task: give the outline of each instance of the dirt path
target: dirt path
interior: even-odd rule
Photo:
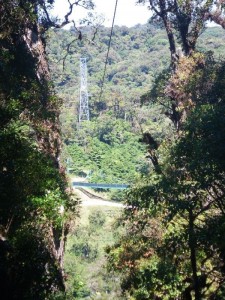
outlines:
[[[74,190],[81,200],[82,202],[82,206],[104,206],[119,207],[123,207],[125,206],[121,203],[110,201],[105,200],[101,200],[97,198],[91,198],[80,190],[78,189],[74,189]]]

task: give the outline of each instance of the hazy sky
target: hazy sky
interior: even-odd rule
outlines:
[[[133,26],[139,23],[142,24],[146,24],[150,16],[150,12],[146,6],[135,5],[135,0],[118,0],[117,12],[115,20],[115,25],[125,25],[129,27]],[[103,14],[105,18],[105,22],[104,25],[110,27],[112,23],[113,14],[116,0],[92,0],[96,5],[95,11],[99,14]],[[56,0],[55,3],[54,15],[61,17],[64,15],[68,8],[67,4],[67,0]],[[87,10],[78,7],[74,7],[74,12],[72,17],[76,22],[77,26],[79,19],[85,17],[87,14]]]

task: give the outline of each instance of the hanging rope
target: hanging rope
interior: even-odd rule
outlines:
[[[100,102],[102,97],[104,84],[106,71],[108,61],[109,53],[111,45],[112,36],[113,32],[114,24],[117,8],[118,0],[116,0],[114,11],[114,13],[111,29],[109,42],[108,47],[106,58],[105,62],[103,75],[102,80],[101,88],[99,98],[99,102]]]

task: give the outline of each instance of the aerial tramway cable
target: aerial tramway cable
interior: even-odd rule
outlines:
[[[111,45],[112,36],[113,32],[114,24],[117,8],[118,0],[116,0],[114,11],[113,19],[111,29],[109,42],[108,47],[106,58],[105,62],[103,75],[102,80],[101,88],[99,98],[99,102],[100,102],[102,97],[104,84],[106,71],[108,61],[109,53]]]

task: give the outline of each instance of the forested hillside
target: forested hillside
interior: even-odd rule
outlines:
[[[172,134],[173,128],[171,121],[164,115],[165,109],[160,103],[145,103],[144,95],[148,94],[158,74],[169,67],[170,63],[169,46],[165,31],[161,28],[154,25],[138,25],[132,28],[115,26],[109,56],[102,97],[100,99],[100,92],[110,32],[110,28],[100,27],[95,37],[91,28],[80,28],[82,35],[82,40],[77,39],[77,33],[73,28],[69,31],[63,30],[50,31],[48,47],[49,59],[55,85],[59,96],[63,99],[64,107],[61,116],[67,163],[71,172],[77,175],[88,175],[90,181],[112,183],[132,183],[141,174],[147,174],[151,165],[146,154],[146,147],[140,143],[141,135],[145,132],[150,132],[159,144],[167,136]],[[88,70],[88,86],[91,123],[83,124],[82,129],[77,130],[79,99],[80,71],[80,57],[86,57]],[[206,29],[200,37],[197,45],[198,49],[204,52],[209,51],[215,51],[215,56],[219,57],[225,54],[223,43],[225,33],[221,28],[215,27]]]
[[[138,25],[132,28],[115,26],[109,55],[104,92],[102,103],[99,103],[100,86],[102,79],[104,66],[110,33],[110,28],[100,27],[93,41],[93,33],[90,29],[84,28],[80,28],[83,35],[82,40],[77,39],[73,28],[70,30],[55,30],[50,33],[48,48],[49,58],[54,82],[58,93],[64,97],[64,104],[77,108],[76,104],[79,100],[80,66],[80,57],[86,57],[88,69],[88,82],[90,98],[91,117],[98,116],[100,112],[119,104],[121,116],[123,116],[126,111],[128,114],[132,104],[139,102],[140,96],[149,90],[156,75],[169,66],[170,62],[169,45],[165,31],[152,25]],[[217,58],[225,54],[223,44],[224,30],[218,27],[206,28],[203,33],[199,38],[197,45],[198,49],[202,51],[214,51]],[[118,103],[114,103],[117,99]]]

